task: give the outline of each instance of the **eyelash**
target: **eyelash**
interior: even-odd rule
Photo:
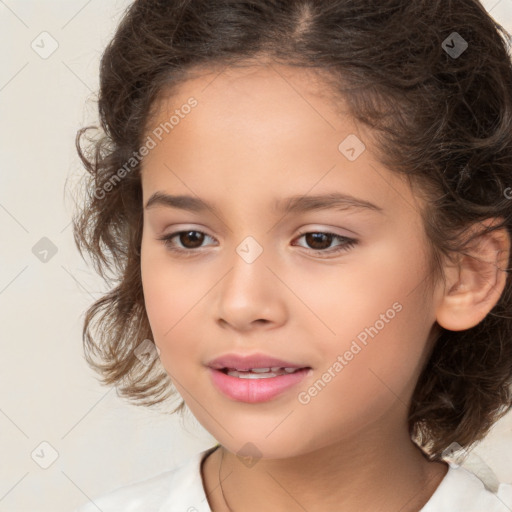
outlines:
[[[322,257],[327,257],[348,251],[355,246],[358,242],[357,240],[329,232],[317,231],[305,231],[298,234],[297,239],[307,234],[321,234],[331,236],[339,240],[344,243],[337,246],[339,248],[332,250],[318,250],[310,249],[310,251]],[[190,257],[196,255],[199,250],[197,249],[184,249],[175,247],[172,243],[172,240],[180,234],[193,232],[203,234],[208,237],[210,236],[200,230],[181,230],[158,238],[158,240],[162,241],[167,249],[171,251],[182,255],[186,257]],[[325,252],[329,256],[324,256]]]

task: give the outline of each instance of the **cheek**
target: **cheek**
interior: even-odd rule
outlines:
[[[152,248],[144,248],[144,242],[141,249],[141,273],[145,307],[154,338],[161,351],[161,358],[165,357],[180,317],[184,314],[184,305],[183,295],[180,291],[180,285],[167,269],[168,265],[162,259],[158,251]]]
[[[188,299],[177,291],[176,285],[170,286],[156,268],[147,272],[144,286],[145,307],[155,342],[159,349],[161,362],[171,378],[179,375],[179,367],[194,359],[193,353],[194,349],[193,341],[190,335],[190,325],[187,326],[187,312],[190,308]]]
[[[199,338],[197,334],[197,313],[195,309],[201,306],[201,299],[208,291],[207,284],[202,285],[196,273],[189,271],[184,271],[182,267],[170,263],[168,255],[159,247],[149,247],[142,245],[141,252],[141,270],[145,307],[155,342],[160,350],[160,360],[171,377],[180,375],[180,368],[192,364],[197,364],[201,356],[199,352]]]
[[[404,255],[400,256],[403,245],[376,247],[374,254],[352,265],[350,273],[341,272],[336,284],[337,292],[315,303],[318,310],[324,312],[323,318],[335,334],[317,336],[318,350],[324,354],[323,367],[319,369],[321,393],[311,402],[336,403],[346,411],[360,407],[370,414],[372,409],[376,410],[398,398],[405,403],[413,389],[424,361],[426,341],[432,325],[431,308],[425,295],[425,285],[426,267],[420,251],[410,252],[406,260],[411,263],[404,266]],[[338,409],[333,409],[328,413],[335,415],[344,414]]]
[[[174,308],[171,306],[175,301],[173,296],[175,293],[175,289],[167,285],[165,273],[161,271],[162,269],[161,263],[152,255],[149,249],[144,250],[144,243],[141,250],[141,274],[145,305],[146,310],[148,317],[154,336],[158,338],[172,326],[170,315]]]
[[[180,310],[183,309],[184,297],[190,287],[186,288],[182,286],[180,274],[173,270],[170,264],[169,256],[163,247],[161,242],[150,238],[144,229],[141,246],[141,275],[146,311],[155,337],[163,340],[163,336],[169,336],[175,323],[178,321]]]
[[[317,369],[314,379],[298,390],[297,407],[307,419],[310,432],[322,431],[326,442],[338,438],[341,431],[348,436],[361,430],[365,426],[374,422],[393,408],[402,416],[406,415],[408,405],[423,363],[424,332],[414,326],[415,307],[411,303],[402,304],[402,310],[394,312],[394,318],[388,318],[388,322],[363,322],[363,329],[353,328],[356,335],[350,334],[339,336],[336,344],[323,342],[324,364]],[[343,333],[341,324],[339,333]]]
[[[414,225],[402,227],[401,233],[383,233],[381,238],[372,242],[371,246],[360,251],[351,263],[349,272],[343,272],[339,286],[343,293],[338,293],[340,306],[334,330],[356,337],[360,335],[361,341],[372,339],[369,330],[379,339],[389,339],[390,343],[420,338],[423,325],[428,322],[430,305],[425,294],[426,280],[428,269],[422,238],[417,235],[419,227]],[[413,336],[415,332],[420,336]]]
[[[310,271],[301,273],[307,277],[293,280],[290,275],[287,282],[293,282],[295,292],[304,299],[313,315],[307,314],[311,330],[316,324],[316,335],[325,340],[324,351],[342,353],[350,348],[351,341],[357,339],[362,347],[371,340],[385,340],[391,349],[394,343],[400,345],[402,341],[422,343],[422,330],[429,321],[431,307],[425,294],[426,263],[419,246],[413,247],[410,242],[386,236],[380,240],[350,256],[338,267],[325,268],[321,271]]]

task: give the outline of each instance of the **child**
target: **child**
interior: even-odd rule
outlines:
[[[512,69],[505,31],[476,0],[243,0],[138,0],[130,6],[102,58],[99,106],[103,135],[86,155],[77,136],[77,149],[90,175],[87,200],[74,225],[77,246],[89,253],[102,277],[110,272],[119,283],[88,310],[83,333],[88,363],[124,396],[146,406],[161,404],[178,393],[183,399],[173,413],[187,407],[219,443],[166,472],[106,494],[81,507],[80,511],[252,512],[257,511],[503,512],[512,510],[512,485],[502,483],[494,489],[457,463],[512,406],[512,287],[508,277],[512,215]]]

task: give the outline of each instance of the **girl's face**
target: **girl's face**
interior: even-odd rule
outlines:
[[[162,363],[193,415],[219,442],[232,452],[249,449],[263,457],[280,458],[305,453],[373,431],[404,438],[409,401],[426,357],[435,317],[436,294],[427,294],[428,270],[425,235],[419,212],[420,204],[406,183],[375,160],[369,135],[330,101],[325,88],[305,69],[262,66],[208,74],[185,81],[168,104],[163,103],[148,135],[142,177],[144,212],[141,264],[146,310]],[[242,356],[259,353],[312,369],[301,373],[302,377],[274,377],[295,383],[275,395],[258,395],[271,381],[219,376],[242,395],[227,395],[214,384],[214,371],[208,365],[212,360],[230,353]],[[171,205],[171,199],[147,201],[156,194],[191,197]],[[252,401],[243,389],[254,389]]]

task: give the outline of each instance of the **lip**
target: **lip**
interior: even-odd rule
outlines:
[[[247,370],[255,368],[270,368],[274,367],[291,368],[311,368],[306,364],[300,364],[287,361],[270,356],[262,353],[258,353],[247,355],[241,355],[233,353],[229,353],[218,357],[207,363],[207,366],[216,370],[220,370],[225,368],[243,370]]]
[[[228,375],[221,370],[210,367],[208,369],[213,385],[222,393],[229,398],[239,402],[254,403],[265,402],[274,398],[295,386],[307,376],[308,376],[314,371],[309,367],[302,368],[293,373],[272,377],[256,379],[244,379]]]

